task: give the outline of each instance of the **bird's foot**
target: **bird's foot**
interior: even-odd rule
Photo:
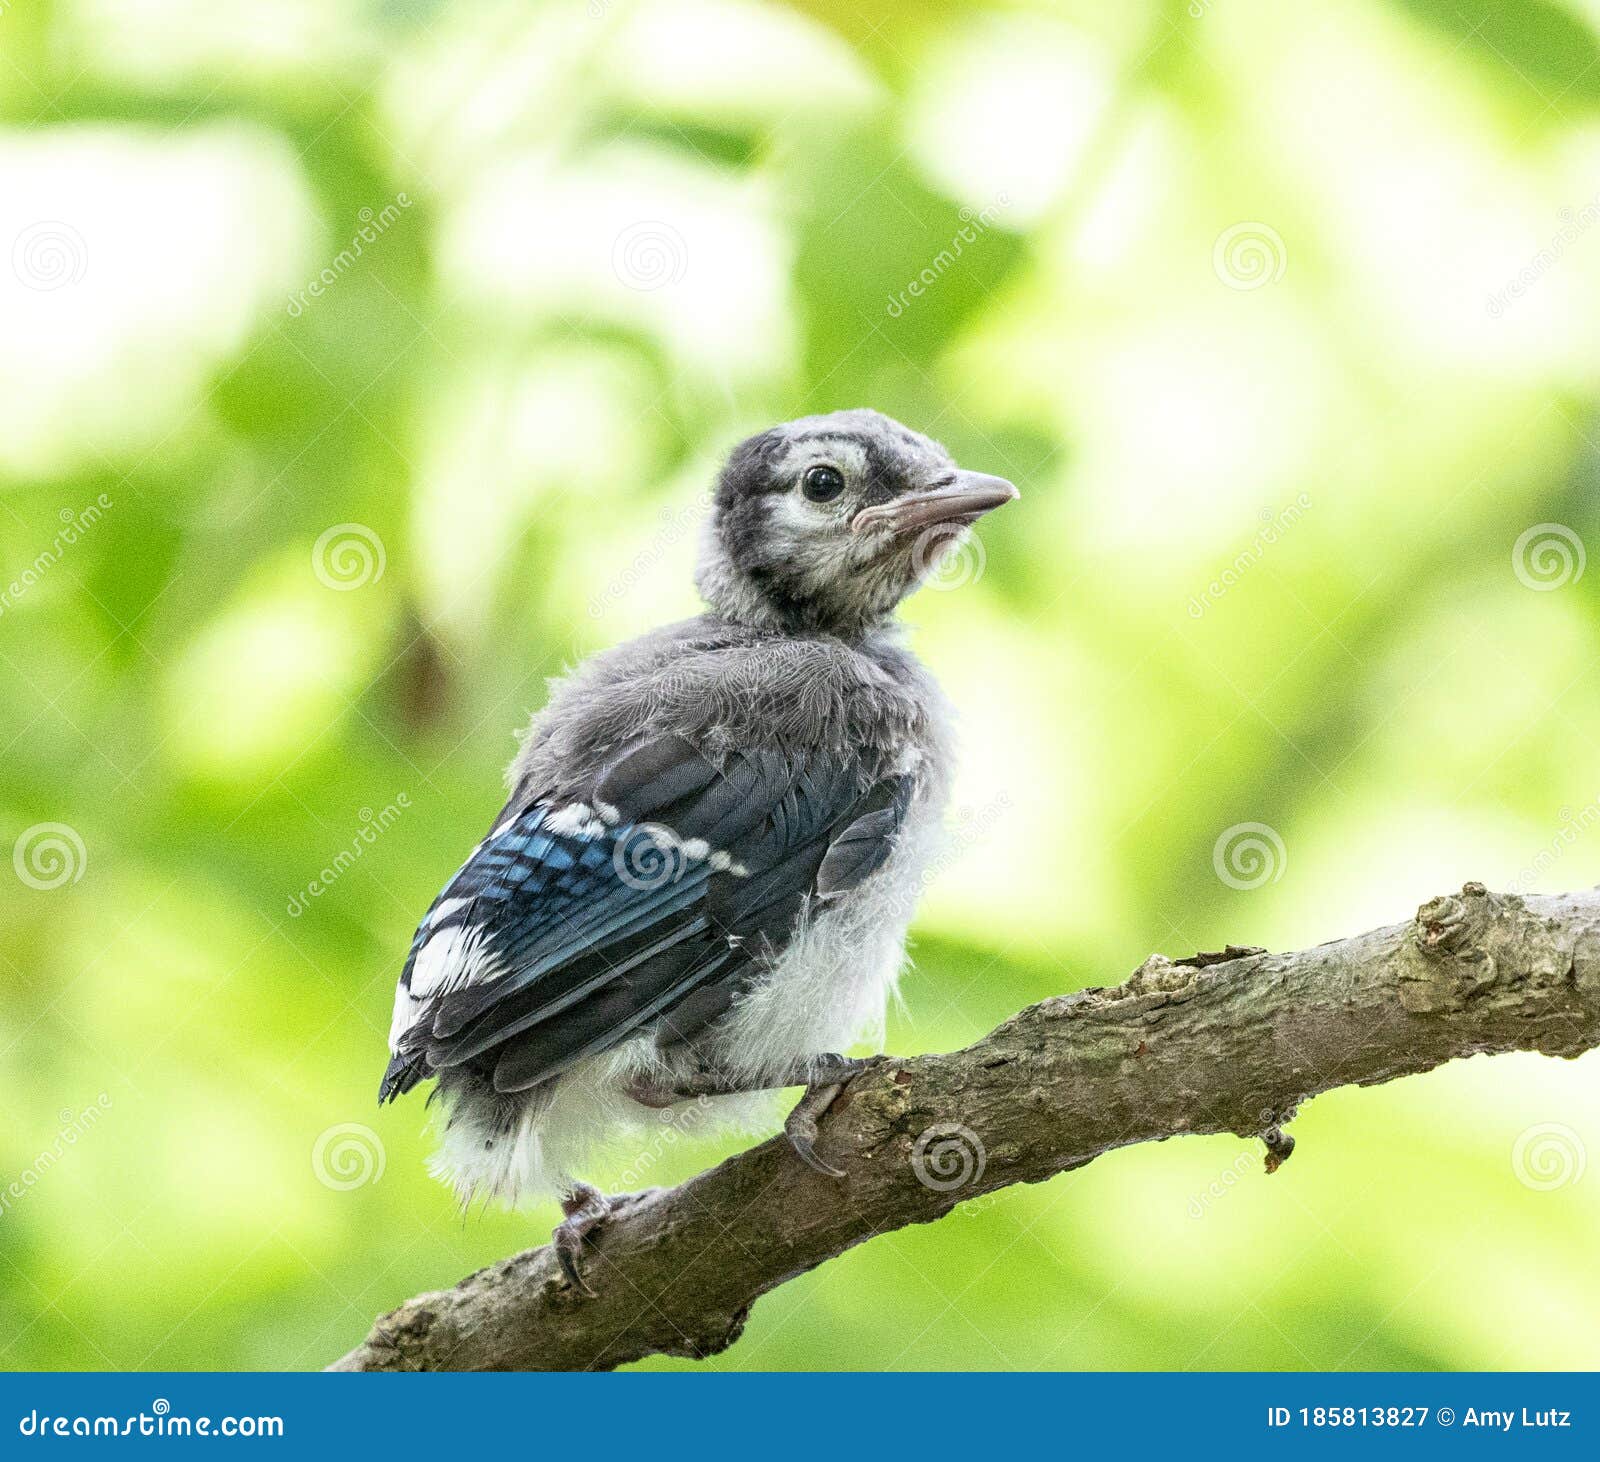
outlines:
[[[819,1135],[819,1122],[848,1083],[862,1073],[884,1062],[886,1057],[850,1058],[833,1053],[824,1053],[807,1063],[805,1092],[785,1121],[785,1132],[797,1155],[813,1169],[827,1176],[842,1179],[847,1174],[818,1156],[814,1148]]]
[[[689,1098],[730,1095],[802,1085],[806,1091],[785,1121],[785,1131],[796,1153],[816,1171],[838,1179],[847,1174],[818,1157],[815,1150],[820,1120],[847,1084],[857,1076],[887,1061],[888,1057],[850,1058],[832,1052],[819,1054],[762,1078],[733,1077],[705,1069],[665,1085],[644,1077],[636,1078],[627,1089],[632,1100],[656,1109]]]
[[[815,1144],[819,1135],[819,1121],[843,1089],[843,1083],[833,1082],[821,1085],[811,1084],[785,1120],[785,1133],[796,1154],[810,1167],[826,1176],[841,1179],[846,1176],[844,1171],[829,1164],[815,1153]]]
[[[652,1109],[663,1109],[687,1098],[684,1092],[680,1087],[663,1085],[643,1076],[632,1078],[627,1088],[627,1094],[634,1102]]]
[[[596,1295],[584,1276],[582,1262],[585,1238],[611,1215],[613,1208],[611,1201],[594,1186],[579,1182],[560,1198],[564,1219],[553,1231],[552,1244],[559,1267],[570,1285],[582,1295],[593,1299]]]

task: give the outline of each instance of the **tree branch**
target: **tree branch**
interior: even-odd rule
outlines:
[[[1527,1050],[1572,1058],[1600,1044],[1600,891],[1521,899],[1468,884],[1460,894],[1431,900],[1411,921],[1291,954],[1237,949],[1175,961],[1153,955],[1124,985],[1052,998],[1024,1010],[964,1051],[884,1063],[856,1079],[825,1119],[818,1152],[849,1173],[835,1181],[803,1165],[780,1137],[744,1152],[674,1189],[633,1195],[594,1237],[587,1265],[599,1298],[583,1299],[563,1284],[548,1246],[521,1253],[470,1276],[451,1290],[417,1296],[378,1321],[368,1339],[330,1370],[609,1369],[654,1353],[704,1358],[736,1341],[753,1302],[766,1292],[883,1231],[939,1218],[958,1203],[1018,1182],[1039,1182],[1115,1148],[1195,1132],[1264,1136],[1270,1172],[1293,1146],[1281,1127],[1307,1097],[1342,1085],[1381,1083],[1472,1054]]]

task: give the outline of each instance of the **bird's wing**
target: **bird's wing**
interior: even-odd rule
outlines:
[[[417,932],[397,992],[391,1063],[379,1095],[390,1098],[443,1068],[470,1065],[490,1075],[499,1091],[526,1090],[683,1008],[686,1030],[721,1012],[755,961],[783,948],[808,896],[826,901],[855,886],[886,860],[913,792],[907,777],[867,780],[860,761],[816,751],[789,754],[765,749],[729,755],[719,768],[681,737],[667,735],[637,741],[598,776],[589,802],[560,805],[545,798],[512,805],[435,902]]]

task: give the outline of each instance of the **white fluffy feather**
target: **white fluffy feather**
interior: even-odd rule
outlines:
[[[862,1041],[881,1047],[887,1006],[904,964],[904,938],[927,865],[940,839],[937,802],[923,798],[911,810],[894,851],[883,867],[852,892],[807,910],[804,921],[770,973],[737,1004],[704,1050],[720,1070],[755,1079],[826,1052],[841,1052]],[[519,1109],[509,1132],[497,1131],[497,1110],[489,1103],[464,1100],[451,1104],[432,1171],[453,1184],[464,1202],[480,1194],[510,1202],[551,1196],[588,1171],[592,1157],[604,1151],[620,1161],[623,1171],[637,1173],[658,1145],[663,1124],[691,1115],[696,1132],[732,1126],[755,1130],[772,1122],[775,1101],[766,1093],[681,1104],[666,1113],[641,1105],[627,1094],[635,1078],[669,1081],[673,1073],[651,1037],[639,1037],[575,1066]]]

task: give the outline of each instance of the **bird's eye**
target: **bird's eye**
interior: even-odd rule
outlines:
[[[828,501],[838,496],[844,487],[844,478],[837,469],[826,465],[816,465],[807,470],[802,480],[802,491],[809,500],[817,502]]]

